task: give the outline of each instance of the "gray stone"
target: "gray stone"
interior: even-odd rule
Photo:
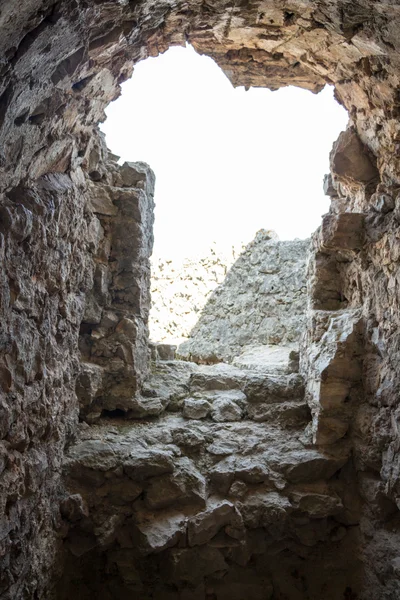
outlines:
[[[264,2],[156,2],[71,2],[31,1],[1,3],[0,169],[2,185],[0,203],[0,431],[1,595],[7,600],[87,597],[186,600],[209,597],[217,600],[266,597],[357,597],[367,600],[399,597],[399,542],[395,516],[399,499],[398,431],[399,349],[399,133],[398,60],[400,45],[397,2],[374,1]],[[232,360],[250,344],[265,345],[297,343],[302,334],[301,368],[313,419],[312,427],[289,432],[273,419],[265,422],[197,423],[207,446],[224,437],[241,442],[230,462],[201,449],[181,448],[196,457],[196,467],[206,477],[214,471],[221,475],[221,496],[231,488],[239,459],[265,457],[271,479],[249,485],[262,487],[249,510],[254,522],[266,523],[227,547],[227,531],[219,532],[214,543],[187,549],[185,531],[170,525],[146,547],[162,553],[156,557],[137,557],[138,545],[132,537],[142,501],[133,497],[142,484],[129,479],[122,467],[127,456],[138,450],[168,453],[173,467],[180,454],[172,439],[171,427],[183,424],[182,416],[165,414],[132,423],[117,417],[120,404],[138,397],[148,372],[148,322],[154,177],[145,165],[119,167],[111,161],[97,125],[138,60],[190,42],[198,53],[213,57],[234,86],[267,86],[273,90],[293,84],[318,93],[326,83],[334,84],[337,98],[351,113],[351,125],[340,137],[331,158],[334,193],[321,245],[319,233],[312,239],[310,269],[295,268],[306,242],[275,243],[265,231],[226,282],[229,293],[212,297],[222,314],[204,313],[202,345],[192,351],[198,361]],[[344,510],[333,517],[313,518],[299,509],[256,512],[273,485],[282,498],[314,477],[325,479],[342,501]],[[96,396],[91,415],[110,410],[110,417],[90,426],[79,421],[75,387],[80,360],[104,368],[104,394]],[[72,522],[60,519],[59,500],[77,494],[90,506],[89,515]],[[359,218],[350,215],[365,215],[362,235],[343,224]],[[317,498],[317,514],[333,500]],[[93,207],[105,236],[93,227]],[[154,513],[146,513],[147,527],[157,523]],[[104,313],[117,314],[122,331]],[[153,456],[145,455],[144,463],[152,465]]]
[[[205,479],[188,458],[184,457],[176,461],[173,474],[151,479],[146,487],[145,496],[146,505],[152,510],[164,508],[173,504],[178,505],[183,505],[187,504],[205,506],[206,492],[206,484]]]
[[[335,176],[353,182],[367,183],[379,175],[372,156],[366,149],[362,143],[354,127],[350,127],[345,131],[340,134],[338,139],[334,144],[330,157],[332,171]]]
[[[311,489],[307,490],[297,490],[290,493],[289,496],[291,503],[298,509],[308,514],[312,518],[322,518],[337,514],[344,508],[341,500],[334,492],[327,493],[323,490],[325,493],[318,493],[319,489]]]
[[[155,516],[154,513],[141,510],[136,513],[134,521],[131,524],[131,535],[134,543],[143,555],[161,552],[166,549],[176,545],[184,536],[186,529],[186,519],[185,515],[176,511],[166,511]]]
[[[207,400],[199,398],[188,398],[184,401],[183,410],[183,416],[188,419],[202,419],[206,418],[209,414],[211,410],[211,404]]]
[[[275,492],[253,491],[247,494],[245,498],[238,505],[246,527],[252,529],[260,527],[273,528],[286,522],[289,513],[292,509],[289,499]]]
[[[223,526],[230,524],[235,517],[235,509],[233,504],[228,501],[210,503],[205,511],[199,513],[188,521],[188,537],[189,545],[193,546],[205,544],[213,538]]]
[[[213,403],[211,412],[211,416],[214,421],[219,422],[236,421],[240,420],[243,416],[243,412],[239,405],[231,399],[227,398],[217,398]]]
[[[173,461],[170,454],[162,450],[146,449],[141,449],[137,448],[134,453],[132,453],[124,460],[123,465],[124,472],[132,479],[138,481],[152,477],[172,473],[173,471]]]
[[[262,345],[247,348],[243,353],[233,359],[233,365],[241,369],[247,369],[265,374],[270,373],[275,375],[288,374],[298,370],[298,352],[296,347],[277,346]]]
[[[80,373],[77,379],[76,387],[76,391],[81,407],[82,408],[90,406],[94,401],[97,396],[101,394],[103,387],[104,369],[99,365],[92,363],[87,363],[81,362],[80,366],[81,368]]]
[[[213,291],[202,311],[201,318],[193,329],[188,340],[178,347],[178,356],[202,364],[212,364],[216,362],[230,362],[249,348],[250,353],[254,346],[288,345],[298,343],[305,316],[306,271],[305,264],[310,241],[277,242],[271,238],[270,232],[261,230],[238,258],[229,271],[223,283]],[[254,364],[262,363],[263,357],[244,358],[243,366],[248,366],[248,360]]]
[[[245,383],[247,375],[241,370],[231,365],[223,363],[209,366],[202,366],[190,376],[190,389],[193,391],[210,391],[219,390],[223,391],[237,389],[242,389]]]
[[[90,206],[94,213],[110,216],[115,216],[118,211],[117,207],[113,203],[112,198],[105,187],[101,185],[92,184],[89,188],[88,198]]]

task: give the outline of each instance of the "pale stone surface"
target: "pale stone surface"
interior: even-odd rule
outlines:
[[[91,542],[128,577],[130,572],[132,590],[136,593],[146,585],[146,569],[150,568],[155,553],[163,580],[183,586],[191,598],[191,586],[206,581],[208,586],[217,585],[210,575],[222,569],[231,582],[236,581],[237,587],[222,586],[220,594],[242,590],[258,590],[256,570],[261,569],[267,582],[272,576],[268,546],[274,556],[282,544],[288,548],[298,545],[304,558],[323,540],[326,551],[336,555],[340,541],[339,526],[344,540],[347,534],[344,515],[349,505],[348,488],[341,475],[341,469],[350,460],[350,445],[342,444],[323,452],[301,441],[302,427],[287,436],[275,420],[260,424],[247,421],[233,422],[193,421],[189,438],[182,435],[188,428],[182,415],[165,413],[159,420],[138,423],[116,420],[113,428],[105,423],[82,429],[79,442],[70,450],[64,469],[68,488],[75,493],[70,495],[91,507],[84,522],[79,514],[68,534],[68,546],[74,549],[85,528],[94,527],[95,537]],[[118,539],[118,547],[132,551],[141,559],[125,571],[125,554],[117,555],[109,539]],[[295,555],[280,559],[287,565],[299,564]],[[247,579],[242,575],[236,580],[238,565],[246,567]],[[339,574],[348,568],[336,561]],[[78,557],[89,556],[91,545]],[[132,496],[132,484],[136,484],[136,497]],[[196,554],[191,553],[190,548],[196,548]]]
[[[241,368],[250,363],[263,362],[274,358],[269,352],[269,345],[278,345],[292,344],[294,349],[299,340],[305,317],[306,270],[305,266],[309,241],[278,242],[271,237],[271,233],[261,229],[253,241],[248,245],[232,266],[223,282],[218,286],[205,304],[199,320],[191,332],[189,339],[178,347],[178,356],[195,362],[209,364],[234,361]],[[261,355],[265,346],[265,357]],[[242,358],[236,358],[245,353]]]
[[[202,398],[189,398],[184,401],[183,408],[183,414],[185,418],[192,419],[202,419],[208,416],[211,410],[211,404],[206,400]]]
[[[253,371],[259,371],[260,373],[285,374],[298,371],[298,354],[297,347],[275,346],[262,345],[264,346],[251,346],[238,356],[233,359],[232,364],[241,369],[249,369]]]

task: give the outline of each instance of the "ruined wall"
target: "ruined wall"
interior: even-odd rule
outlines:
[[[99,418],[104,410],[130,410],[135,408],[139,391],[147,373],[149,360],[147,323],[150,304],[150,258],[153,242],[154,202],[154,175],[145,163],[126,163],[121,167],[109,159],[106,164],[107,172],[104,178],[90,183],[88,191],[88,204],[93,213],[90,231],[93,256],[93,285],[86,297],[85,310],[81,324],[79,343],[81,365],[76,387],[80,408],[80,417],[92,423]]]
[[[248,347],[272,344],[297,345],[304,326],[306,299],[306,261],[309,241],[277,242],[274,232],[260,230],[250,244],[233,249],[230,255],[218,251],[216,245],[205,257],[182,260],[162,258],[152,259],[151,299],[152,303],[149,320],[150,339],[155,342],[162,342],[179,345],[179,357],[202,362],[230,361]]]
[[[304,326],[306,299],[306,262],[309,245],[309,240],[288,242],[275,241],[268,231],[260,230],[253,241],[247,246],[229,271],[222,285],[218,286],[208,300],[188,340],[179,346],[178,352],[180,356],[198,362],[211,363],[221,361],[230,361],[252,347],[266,345],[291,345],[295,347],[298,342]]]
[[[399,386],[398,191],[400,186],[399,133],[400,12],[396,3],[370,0],[310,2],[262,0],[249,3],[174,1],[27,0],[26,3],[0,2],[0,60],[2,77],[0,87],[1,298],[1,513],[0,594],[7,599],[52,597],[51,583],[59,571],[56,550],[69,525],[59,517],[60,463],[76,432],[78,413],[75,385],[79,371],[78,348],[79,330],[85,308],[85,296],[92,288],[94,253],[89,241],[92,216],[86,201],[90,181],[105,177],[106,167],[99,162],[96,123],[103,118],[104,107],[118,94],[118,85],[130,75],[134,62],[188,41],[197,49],[215,59],[235,85],[265,85],[273,89],[292,83],[317,92],[326,82],[335,85],[337,99],[349,110],[352,128],[338,143],[332,162],[333,181],[327,188],[333,199],[332,209],[315,241],[307,343],[303,367],[315,385],[305,391],[314,415],[309,438],[333,448],[342,438],[350,441],[356,480],[363,502],[360,523],[361,544],[359,554],[365,565],[361,599],[398,598],[398,390]],[[351,385],[344,384],[339,372],[346,360],[352,362]],[[334,332],[341,309],[347,322],[344,336]],[[336,432],[337,441],[321,436],[323,431]],[[312,371],[312,356],[322,358]]]

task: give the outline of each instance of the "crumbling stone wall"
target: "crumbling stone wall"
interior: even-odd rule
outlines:
[[[60,463],[76,432],[78,413],[75,385],[79,371],[78,340],[87,295],[92,288],[94,259],[88,230],[93,216],[86,198],[91,181],[106,177],[96,125],[103,117],[104,106],[118,94],[118,85],[131,74],[133,63],[189,40],[195,49],[214,58],[235,85],[261,85],[273,89],[292,83],[316,92],[327,82],[335,86],[337,99],[348,109],[352,126],[339,140],[332,157],[332,180],[326,187],[332,198],[331,210],[314,242],[314,258],[310,266],[309,316],[302,368],[314,384],[305,391],[314,417],[308,439],[332,450],[345,439],[351,444],[350,483],[355,485],[362,499],[360,516],[351,522],[360,531],[359,557],[363,563],[362,600],[398,597],[398,426],[399,352],[398,237],[400,170],[398,148],[400,132],[398,87],[400,14],[396,3],[367,0],[322,0],[318,2],[259,0],[250,3],[173,1],[31,0],[22,3],[3,2],[0,7],[0,49],[2,78],[0,85],[1,279],[1,523],[0,594],[7,599],[52,598],[52,583],[61,570],[58,549],[70,521],[61,519],[58,501],[61,497]],[[351,362],[351,385],[344,385],[340,370],[347,359]],[[354,327],[334,334],[340,311]],[[306,592],[293,588],[290,593],[297,598]]]
[[[93,285],[86,297],[85,310],[81,325],[79,342],[81,365],[76,389],[80,406],[80,417],[91,423],[99,418],[104,410],[128,410],[135,407],[138,393],[147,374],[149,357],[147,325],[150,301],[150,258],[153,242],[154,202],[154,175],[145,163],[125,163],[121,168],[110,157],[106,163],[107,173],[102,179],[90,182],[88,190],[88,203],[94,214],[90,225],[90,240],[93,257]]]
[[[304,327],[306,300],[306,261],[310,240],[285,242],[276,241],[267,230],[260,230],[253,241],[247,246],[229,271],[222,285],[218,286],[208,300],[187,342],[181,344],[178,351],[180,356],[197,362],[210,363],[222,361],[228,362],[254,346],[271,345],[287,345],[295,347],[298,343]]]

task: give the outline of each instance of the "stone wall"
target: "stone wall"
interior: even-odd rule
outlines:
[[[88,204],[94,214],[90,225],[90,242],[93,255],[93,285],[86,297],[85,311],[81,325],[79,343],[81,359],[80,373],[77,382],[77,393],[80,404],[80,417],[92,422],[99,418],[103,411],[121,410],[128,411],[136,407],[137,397],[147,373],[149,360],[147,324],[150,306],[150,258],[153,243],[154,201],[154,175],[145,163],[125,163],[121,168],[110,157],[106,163],[107,173],[103,178],[92,181],[88,189]]]
[[[399,113],[400,17],[397,3],[377,0],[323,0],[311,3],[300,0],[258,0],[249,3],[149,0],[110,2],[106,0],[28,0],[22,3],[2,2],[0,13],[0,78],[1,303],[1,418],[0,505],[1,514],[0,595],[7,600],[55,598],[52,584],[61,572],[61,545],[72,523],[60,514],[62,458],[78,431],[78,406],[74,385],[79,372],[78,340],[87,295],[93,287],[95,258],[89,230],[92,216],[85,199],[93,181],[107,180],[107,166],[102,161],[96,124],[104,117],[104,107],[119,94],[119,84],[129,77],[135,62],[189,41],[197,50],[214,58],[235,85],[277,87],[292,84],[317,92],[327,83],[334,84],[337,98],[349,111],[351,126],[334,148],[326,189],[332,198],[332,207],[315,239],[309,275],[309,311],[302,363],[313,420],[305,434],[309,442],[332,452],[345,441],[351,446],[350,461],[334,477],[348,476],[348,489],[360,494],[360,511],[346,521],[359,535],[358,554],[363,575],[360,599],[399,598],[398,560],[399,449],[398,405],[400,336],[398,280],[399,247],[400,131]],[[307,594],[300,576],[286,594],[296,599]],[[106,587],[110,567],[101,562],[93,565]],[[226,590],[215,585],[211,593],[223,598]],[[341,597],[355,597],[350,588]],[[82,541],[79,553],[89,549]],[[304,548],[292,545],[300,555]]]
[[[211,363],[221,361],[229,361],[255,346],[272,345],[297,345],[304,327],[306,300],[306,261],[310,240],[286,242],[275,241],[270,232],[260,230],[254,240],[247,246],[228,272],[224,281],[209,297],[187,342],[181,344],[178,351],[180,356],[198,362]]]
[[[88,240],[90,217],[86,211],[84,195],[78,193],[70,177],[63,173],[51,173],[27,184],[14,187],[1,196],[0,332],[1,348],[0,373],[1,390],[0,399],[0,532],[0,598],[45,598],[47,584],[57,571],[57,553],[59,549],[62,525],[59,510],[59,475],[66,443],[73,438],[76,427],[78,407],[75,392],[75,383],[79,368],[77,340],[85,305],[85,293],[90,289],[93,276]],[[44,557],[55,557],[51,565],[45,565]]]

